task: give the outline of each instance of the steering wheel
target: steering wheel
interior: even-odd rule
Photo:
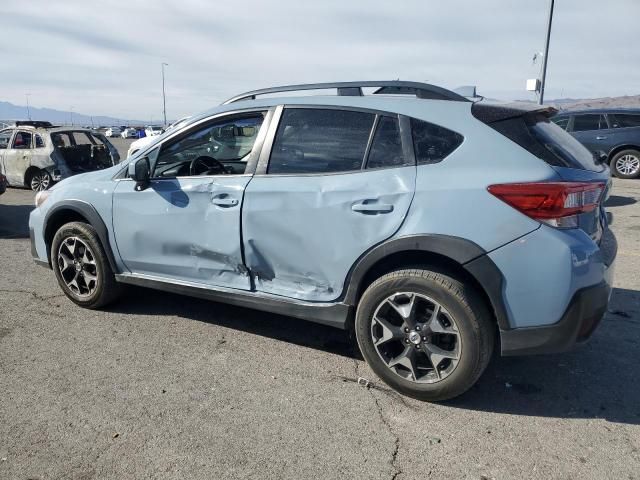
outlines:
[[[219,174],[226,173],[226,169],[224,165],[219,161],[212,157],[206,156],[200,156],[191,161],[189,168],[190,175],[192,176],[206,174]]]

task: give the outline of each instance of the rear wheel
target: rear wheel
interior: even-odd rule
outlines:
[[[59,284],[65,294],[75,303],[83,307],[94,309],[102,307],[110,303],[118,297],[120,290],[96,232],[91,225],[79,222],[73,222],[63,225],[56,233],[51,244],[51,264]]]
[[[620,178],[632,179],[640,177],[640,151],[629,149],[618,152],[612,159],[610,164],[614,174]]]
[[[42,191],[47,189],[51,186],[52,182],[51,176],[47,171],[43,170],[37,170],[31,173],[27,183],[33,191]]]
[[[473,289],[445,273],[425,270],[401,270],[384,275],[367,288],[359,303],[355,323],[356,337],[363,356],[377,375],[387,384],[401,393],[423,400],[432,401],[446,400],[462,394],[476,382],[488,364],[493,348],[493,324],[486,306]]]

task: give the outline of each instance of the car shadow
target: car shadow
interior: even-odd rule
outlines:
[[[31,205],[22,205],[0,204],[0,239],[29,238],[29,231],[28,222],[30,212],[35,208]]]
[[[617,195],[611,195],[605,203],[605,207],[613,207],[633,205],[633,204],[638,203],[636,199],[632,197],[621,196]]]
[[[609,312],[589,343],[565,354],[522,357],[500,357],[496,354],[487,370],[476,385],[462,397],[443,403],[449,407],[503,414],[542,417],[595,419],[600,418],[619,423],[640,424],[640,384],[637,380],[637,367],[640,356],[640,292],[634,290],[614,289]],[[185,301],[185,297],[132,286],[124,299],[109,310],[123,314],[154,315],[173,315],[267,337],[350,358],[363,358],[347,333],[340,330],[283,316],[197,299]]]

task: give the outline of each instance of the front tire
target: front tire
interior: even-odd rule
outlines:
[[[394,389],[408,396],[427,401],[441,401],[455,397],[463,393],[475,383],[488,365],[493,350],[494,336],[493,322],[484,303],[472,288],[445,273],[426,270],[400,270],[385,275],[373,282],[364,293],[358,305],[355,323],[355,333],[362,354],[373,370],[384,382]]]
[[[619,152],[615,155],[613,157],[610,163],[611,168],[615,176],[619,178],[632,179],[640,177],[640,151],[632,149],[628,149]]]
[[[59,284],[66,296],[79,306],[91,309],[98,309],[112,302],[119,296],[120,288],[116,281],[108,260],[95,229],[89,224],[78,222],[72,222],[64,225],[56,232],[51,245],[51,264]]]

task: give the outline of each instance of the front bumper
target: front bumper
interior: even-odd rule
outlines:
[[[603,280],[598,284],[576,291],[559,321],[551,325],[536,327],[517,328],[506,330],[500,330],[501,344],[501,354],[506,356],[558,353],[571,349],[574,345],[587,341],[595,330],[606,313],[611,294],[615,262],[615,258],[617,254],[617,242],[611,230],[606,230],[601,242],[600,247],[606,267]]]

